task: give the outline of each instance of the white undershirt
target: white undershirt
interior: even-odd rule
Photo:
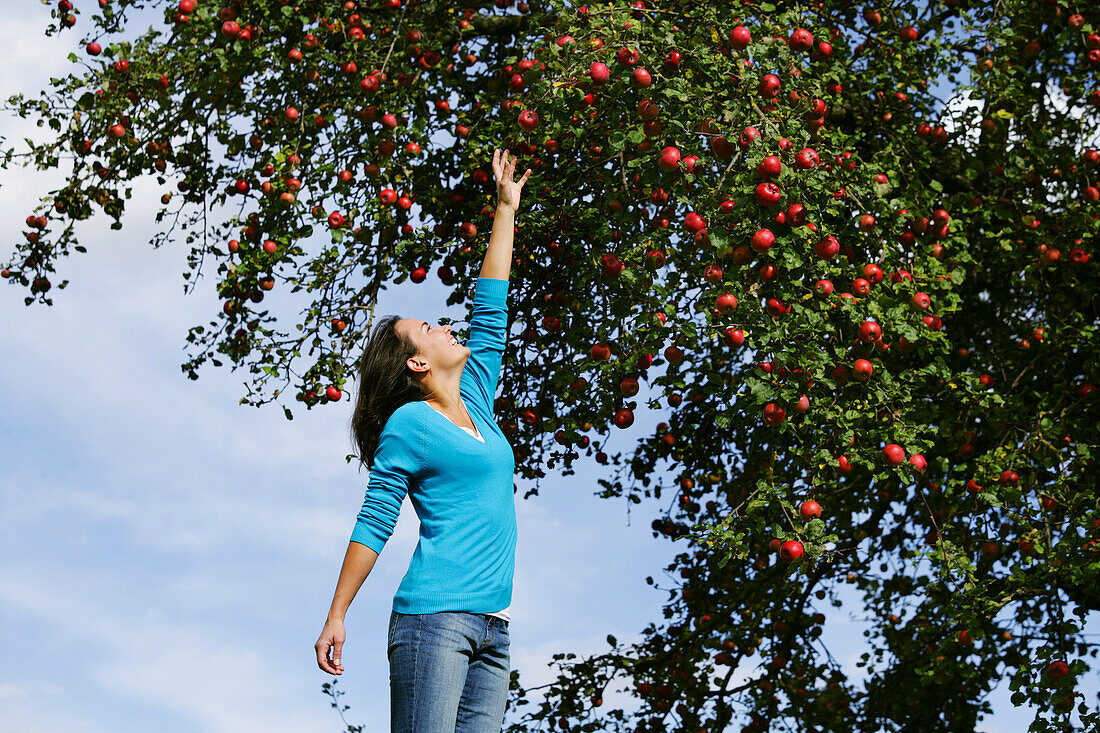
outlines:
[[[483,437],[473,429],[462,426],[457,426],[459,427],[471,435],[479,440],[484,443],[485,442]]]

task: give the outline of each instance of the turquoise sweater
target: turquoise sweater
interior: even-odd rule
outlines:
[[[407,492],[420,522],[419,541],[393,601],[393,610],[405,614],[427,614],[445,611],[496,613],[511,605],[517,531],[513,481],[515,465],[512,449],[493,417],[493,406],[506,338],[508,280],[478,277],[467,344],[470,352],[460,380],[460,395],[484,442],[479,441],[420,399],[402,405],[389,418],[381,434],[365,497],[350,539],[380,552],[396,526],[403,498]]]

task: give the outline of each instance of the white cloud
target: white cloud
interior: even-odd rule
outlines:
[[[6,607],[19,609],[48,624],[55,634],[103,650],[91,664],[91,678],[103,691],[124,698],[137,698],[188,716],[204,731],[279,730],[321,731],[326,727],[321,717],[284,704],[293,691],[286,684],[289,679],[276,673],[268,657],[233,637],[210,636],[209,630],[154,621],[141,612],[141,604],[117,600],[109,609],[73,591],[79,583],[71,582],[46,585],[38,578],[6,570],[0,577],[0,598]],[[119,723],[125,725],[127,713],[124,707],[119,712]],[[51,667],[66,661],[49,659],[41,663]],[[136,730],[140,721],[130,720]]]
[[[6,682],[0,683],[0,700],[16,698],[27,698],[35,695],[50,696],[56,696],[62,694],[63,688],[55,683],[40,681],[25,681],[23,682]]]

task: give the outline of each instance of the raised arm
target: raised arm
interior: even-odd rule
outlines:
[[[518,182],[513,181],[515,158],[509,159],[508,149],[500,156],[500,149],[494,150],[493,167],[497,182],[498,204],[495,212],[491,236],[479,276],[508,281],[510,272],[515,225],[515,217],[522,188],[532,172],[529,168]]]

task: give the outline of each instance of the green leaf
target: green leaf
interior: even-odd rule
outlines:
[[[823,521],[819,518],[815,518],[806,525],[806,531],[809,536],[813,538],[818,538],[824,533],[825,525]]]

